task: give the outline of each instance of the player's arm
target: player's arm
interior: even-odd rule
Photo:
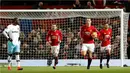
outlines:
[[[49,44],[51,43],[50,37],[51,35],[51,31],[48,31],[46,38],[46,43]]]
[[[112,36],[112,30],[110,29],[109,33],[110,31],[110,35],[106,36],[108,37],[106,38],[110,40]]]
[[[97,33],[95,35],[97,36],[95,37],[99,39],[100,35],[100,32],[94,27],[93,28],[93,33]]]
[[[80,27],[80,34],[81,42],[83,42],[83,35],[84,37],[83,29],[84,28]]]
[[[103,34],[101,29],[99,32],[100,33],[99,40],[101,40],[102,42],[103,38]]]
[[[11,41],[13,40],[9,37],[9,35],[8,34],[10,30],[10,26],[6,26],[8,27],[4,29],[3,33],[6,38]]]
[[[59,36],[59,44],[62,40],[63,36],[62,37],[62,32],[60,30],[59,34],[60,38]]]

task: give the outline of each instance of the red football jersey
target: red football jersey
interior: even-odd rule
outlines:
[[[100,38],[98,38],[102,41],[101,46],[103,47],[111,44],[111,39],[112,33],[112,29],[109,28],[108,30],[104,29],[100,30]]]
[[[61,31],[57,30],[55,31],[51,30],[49,31],[48,32],[48,33],[46,37],[46,41],[49,42],[50,41],[51,42],[51,46],[55,46],[59,45],[61,40],[62,40],[62,35]]]
[[[99,33],[97,29],[93,26],[88,27],[85,25],[83,25],[80,30],[80,36],[83,40],[83,43],[85,43],[89,44],[94,43],[94,40],[91,35],[93,32],[97,32],[98,36],[99,34]]]

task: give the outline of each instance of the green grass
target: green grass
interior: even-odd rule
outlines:
[[[89,70],[86,69],[86,67],[80,67],[76,66],[78,67],[57,67],[57,69],[55,70],[51,68],[53,67],[22,67],[25,69],[22,71],[18,71],[17,72],[16,67],[13,67],[11,71],[8,71],[6,67],[1,67],[0,69],[0,73],[130,73],[130,67],[110,67],[109,69],[105,67],[102,69],[101,69],[98,67],[91,67],[91,69]]]

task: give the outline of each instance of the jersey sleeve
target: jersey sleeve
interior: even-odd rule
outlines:
[[[4,29],[3,33],[7,39],[8,38],[9,38],[8,34],[10,31],[10,25],[8,25],[7,28]]]
[[[4,31],[8,33],[10,30],[10,25],[8,25],[7,28],[6,27]]]
[[[49,42],[50,40],[51,31],[48,31],[46,38],[46,41]]]

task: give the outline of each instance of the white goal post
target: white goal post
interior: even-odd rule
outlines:
[[[78,31],[80,26],[83,24],[84,24],[84,19],[89,18],[93,19],[92,20],[92,24],[98,28],[99,31],[101,29],[101,25],[107,22],[110,24],[114,32],[113,34],[112,45],[113,47],[112,47],[113,50],[112,61],[110,62],[121,62],[116,64],[119,64],[114,66],[119,66],[123,67],[124,63],[124,60],[127,59],[126,53],[127,45],[127,37],[128,21],[128,17],[129,15],[122,10],[124,9],[62,9],[58,10],[54,9],[55,10],[0,10],[0,25],[6,25],[6,26],[11,23],[11,19],[15,17],[19,18],[22,26],[22,30],[26,36],[27,37],[28,37],[30,32],[33,32],[33,24],[35,24],[34,28],[38,28],[43,27],[44,31],[46,31],[48,30],[50,25],[53,24],[58,24],[61,29],[66,34],[69,27],[73,32],[73,30]],[[48,53],[47,52],[45,45],[43,44],[44,49],[40,50],[37,48],[32,49],[34,50],[26,50],[29,52],[27,52],[28,54],[23,53],[21,64],[23,63],[26,66],[28,62],[28,65],[31,59],[33,64],[34,61],[41,63],[40,64],[36,64],[35,62],[34,66],[38,66],[40,65],[45,66],[47,65],[42,63],[42,59],[46,63],[47,58],[45,57],[48,57],[48,54],[43,54],[44,52]],[[66,63],[73,63],[77,62],[81,64],[81,66],[85,66],[86,64],[87,63],[83,64],[83,62],[87,62],[80,56],[79,52],[77,53],[77,49],[73,49],[76,50],[76,51],[72,51],[71,49],[66,51],[67,50],[61,49],[64,51],[60,51],[63,52],[68,53],[68,51],[71,51],[70,55],[66,54],[63,55],[62,53],[61,54],[60,62],[64,62],[64,64],[60,64],[59,66],[64,66],[68,64]],[[98,59],[99,51],[98,49],[96,52],[96,60],[92,62],[94,66],[98,66],[99,58]],[[6,56],[4,55],[4,57],[0,58],[0,63],[6,62]],[[116,40],[119,36],[120,40],[118,45]],[[45,42],[45,38],[44,38],[39,40],[41,41],[42,40],[44,44]],[[6,54],[5,51],[1,51],[2,54]],[[37,27],[37,24],[40,24],[40,27]],[[64,46],[66,42],[62,44],[64,49]],[[24,50],[26,49],[22,49],[22,52],[26,51]],[[2,43],[5,41],[1,41],[1,45]],[[24,42],[26,40],[23,40],[23,44]],[[77,35],[73,33],[75,32],[72,33],[75,35]],[[77,37],[74,38],[78,39]],[[3,38],[2,36],[1,40]],[[72,47],[75,48],[75,47],[76,46]],[[110,64],[112,65],[114,63]],[[26,42],[28,43],[27,40]],[[63,58],[66,57],[68,58]],[[67,38],[66,36],[65,38]],[[22,25],[23,24],[25,25]],[[30,41],[29,42],[30,44]],[[116,47],[118,48],[115,48]],[[118,51],[119,50],[121,51]],[[36,52],[38,53],[35,53]],[[117,56],[119,57],[116,57]],[[114,49],[113,48],[114,47]]]

